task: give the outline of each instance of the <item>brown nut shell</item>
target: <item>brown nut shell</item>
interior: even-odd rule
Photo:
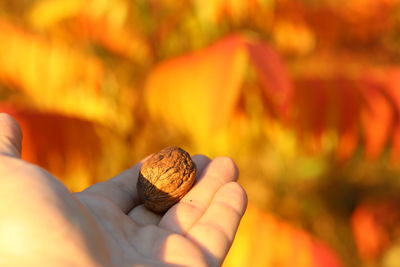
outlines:
[[[143,201],[145,207],[157,213],[163,213],[182,198],[190,189],[195,181],[196,173],[196,166],[187,152],[178,147],[168,147],[154,154],[142,164],[137,183],[137,189],[139,196]]]

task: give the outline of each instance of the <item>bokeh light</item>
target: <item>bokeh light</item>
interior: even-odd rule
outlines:
[[[24,131],[23,158],[44,167],[53,173],[73,191],[79,191],[92,184],[109,178],[151,153],[172,145],[181,146],[192,154],[227,155],[237,162],[241,175],[239,181],[249,193],[249,207],[224,266],[380,266],[391,267],[400,266],[400,164],[400,0],[394,0],[151,0],[1,0],[0,5],[0,111],[10,113],[19,121]]]

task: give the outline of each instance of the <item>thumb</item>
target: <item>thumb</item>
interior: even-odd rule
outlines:
[[[22,132],[17,122],[14,118],[9,115],[5,113],[0,113],[0,154],[12,157],[20,158],[21,154],[21,150]]]

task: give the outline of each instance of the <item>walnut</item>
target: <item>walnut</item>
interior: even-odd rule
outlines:
[[[176,147],[168,147],[154,154],[144,162],[140,170],[137,185],[138,194],[143,201],[145,207],[157,213],[163,213],[182,198],[190,189],[195,181],[196,173],[196,166],[187,152],[180,148]]]

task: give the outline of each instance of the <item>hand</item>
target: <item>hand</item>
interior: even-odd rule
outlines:
[[[192,157],[198,168],[198,177],[195,185],[187,195],[162,216],[150,212],[140,204],[136,190],[136,184],[140,163],[111,179],[94,185],[79,193],[71,193],[56,179],[44,170],[20,159],[21,139],[21,132],[16,122],[8,115],[0,113],[0,266],[217,266],[221,265],[233,240],[240,220],[245,210],[247,201],[245,192],[236,181],[238,174],[235,165],[229,158],[221,157],[211,160],[205,156],[199,155]]]

